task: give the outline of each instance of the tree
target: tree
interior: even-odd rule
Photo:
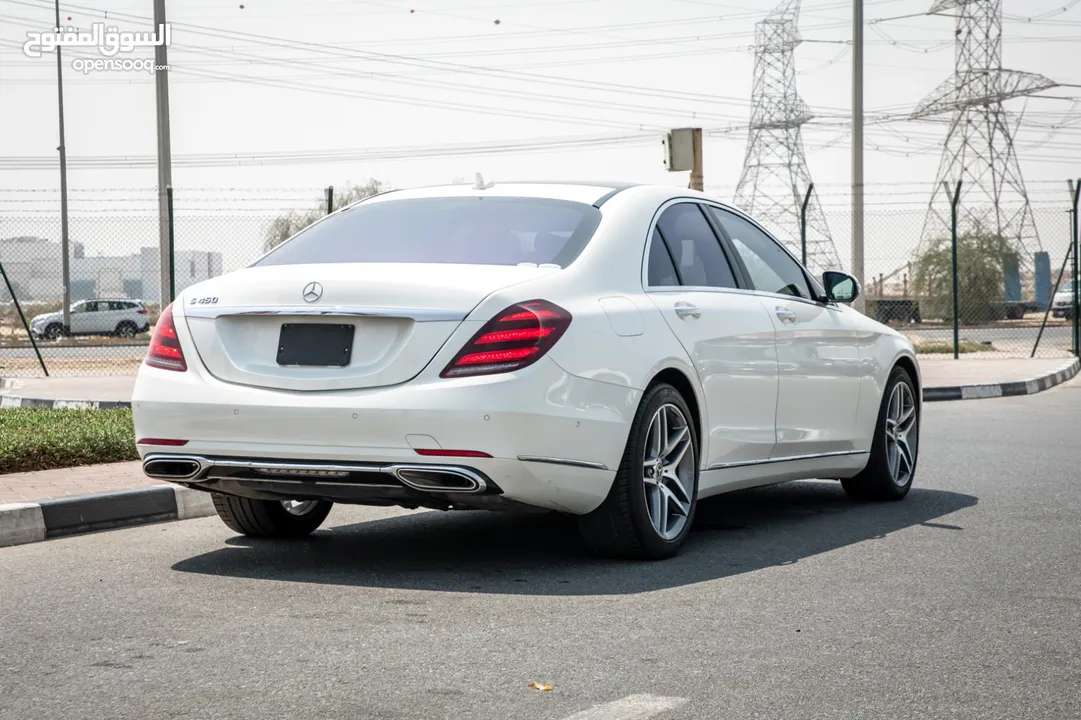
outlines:
[[[264,242],[264,252],[268,252],[327,214],[325,198],[308,210],[300,212],[293,210],[274,219],[266,231]],[[335,190],[332,205],[335,211],[352,203],[388,190],[389,186],[377,179],[370,179],[360,185],[348,186],[342,191]]]
[[[971,229],[959,234],[957,244],[959,320],[962,324],[971,325],[1004,318],[1005,309],[1005,280],[1007,268],[1018,263],[1020,255],[1003,235],[988,230],[978,224]],[[953,317],[952,254],[951,238],[945,237],[931,241],[920,256],[916,258],[913,282],[915,291],[921,297],[921,313],[923,317],[949,319]]]

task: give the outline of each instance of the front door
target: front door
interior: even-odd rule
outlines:
[[[648,250],[648,288],[650,296],[685,349],[698,374],[705,398],[706,431],[701,439],[703,469],[767,460],[776,442],[775,430],[778,389],[775,329],[770,318],[756,295],[735,291],[737,285],[731,264],[698,203],[681,202],[668,206],[660,216]]]
[[[722,226],[743,263],[760,301],[776,328],[779,375],[779,393],[777,411],[777,443],[772,455],[773,459],[851,451],[856,450],[858,406],[864,370],[860,358],[861,335],[847,324],[839,307],[820,300],[799,263],[776,241],[755,224],[738,215],[712,206],[711,211]]]

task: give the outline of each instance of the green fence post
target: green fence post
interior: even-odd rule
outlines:
[[[167,197],[168,227],[168,240],[169,244],[168,253],[170,267],[169,270],[169,284],[170,302],[175,301],[175,240],[174,219],[173,188],[168,185],[166,189]],[[161,310],[165,310],[162,306]]]
[[[1073,311],[1073,348],[1076,356],[1081,356],[1081,298],[1079,284],[1079,264],[1078,259],[1079,241],[1078,203],[1081,192],[1081,179],[1069,182],[1072,198],[1072,209],[1071,213],[1072,225],[1072,237],[1071,248],[1073,252],[1072,271],[1073,293],[1072,301]]]
[[[334,190],[333,186],[328,186],[326,190],[326,211],[329,216],[333,211],[333,200]]]
[[[814,186],[813,181],[809,186],[806,192],[802,203],[800,219],[801,245],[801,255],[803,266],[807,268],[807,220],[806,216],[807,208]]]
[[[29,339],[33,347],[42,369],[46,377],[49,377],[49,373],[40,352],[16,295],[13,287],[4,269],[2,262],[0,262],[0,275],[2,275],[4,282],[11,297]]]
[[[953,339],[954,359],[959,359],[959,289],[958,266],[958,227],[957,212],[962,181],[958,180],[956,184],[956,190],[951,196],[948,185],[943,183],[951,204],[951,250],[953,317]]]

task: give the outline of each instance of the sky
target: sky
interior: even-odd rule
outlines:
[[[489,179],[614,179],[687,186],[687,173],[669,173],[663,164],[662,135],[667,128],[703,127],[706,191],[730,201],[742,168],[750,109],[755,25],[777,4],[772,0],[334,0],[170,0],[171,45],[168,49],[173,168],[178,207],[224,218],[312,204],[326,185],[339,187],[375,178],[398,188],[448,182],[482,173]],[[865,0],[865,92],[868,213],[868,233],[889,236],[891,212],[907,238],[894,247],[867,249],[883,266],[904,255],[926,209],[946,130],[946,122],[904,120],[919,101],[949,77],[954,67],[954,19],[927,14],[932,0]],[[1081,64],[1081,4],[1076,0],[1004,0],[1004,67],[1044,74],[1063,85],[1040,97],[1010,100],[1023,172],[1048,250],[1060,253],[1067,177],[1081,175]],[[101,71],[83,75],[70,66],[79,57],[98,57],[92,47],[64,50],[64,105],[73,213],[145,214],[154,210],[156,134],[154,77],[147,72]],[[25,58],[26,32],[51,30],[54,14],[50,0],[0,0],[0,236],[51,224],[58,198],[56,57]],[[797,89],[816,117],[802,129],[807,162],[842,257],[847,255],[850,168],[851,0],[804,0],[799,20],[803,43],[796,49]],[[127,31],[153,29],[151,0],[60,3],[62,23],[86,29],[99,20]],[[225,229],[193,246],[223,242]],[[146,48],[133,51],[132,57],[151,57]]]

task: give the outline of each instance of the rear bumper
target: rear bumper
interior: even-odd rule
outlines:
[[[140,444],[141,457],[165,454],[261,462],[348,463],[377,466],[410,465],[463,466],[481,476],[503,499],[532,506],[575,513],[590,512],[606,498],[625,444],[641,392],[569,375],[546,357],[521,373],[475,378],[420,380],[398,386],[356,391],[313,393],[261,389],[222,383],[195,366],[183,374],[142,366],[135,385],[132,404],[137,438],[187,440],[182,447]],[[474,450],[492,457],[428,457],[416,450]],[[370,496],[359,492],[353,500],[329,492],[321,497],[344,502],[363,502]],[[387,490],[370,495],[372,500],[397,496]],[[307,491],[319,491],[309,478],[301,478]],[[433,493],[437,497],[474,495],[478,493]],[[237,480],[228,480],[216,489],[236,488]]]

